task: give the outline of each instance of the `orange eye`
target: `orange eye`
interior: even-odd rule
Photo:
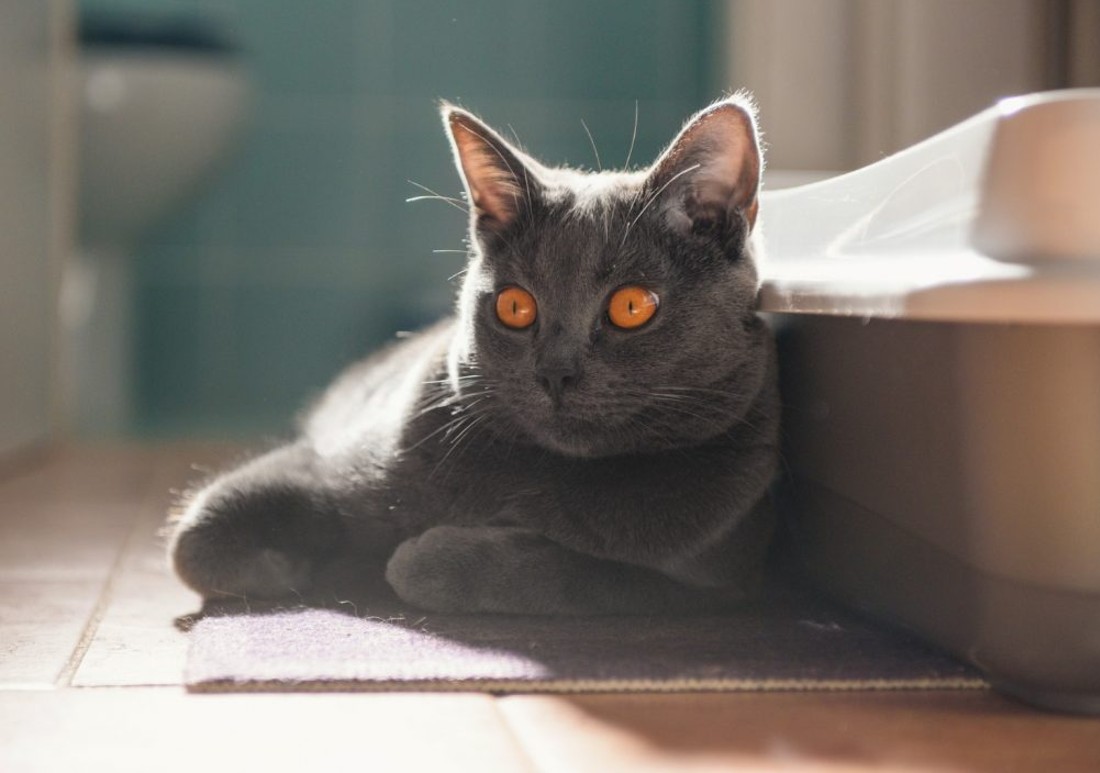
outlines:
[[[658,296],[651,291],[639,286],[628,286],[615,291],[610,300],[607,313],[610,320],[615,326],[625,329],[632,329],[640,327],[652,318],[658,308],[659,302]]]
[[[533,296],[525,290],[515,286],[502,289],[496,299],[496,313],[501,322],[508,327],[515,329],[523,329],[533,324],[537,315],[537,305]]]

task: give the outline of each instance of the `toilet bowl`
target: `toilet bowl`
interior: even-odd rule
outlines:
[[[250,90],[246,71],[235,49],[209,30],[188,22],[125,18],[82,20],[78,67],[79,131],[78,250],[63,280],[62,315],[66,330],[66,357],[72,391],[67,400],[77,432],[88,435],[120,434],[130,426],[132,406],[132,277],[139,244],[159,222],[197,193],[232,146],[246,117]]]

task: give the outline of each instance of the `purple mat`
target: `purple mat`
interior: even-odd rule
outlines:
[[[574,692],[985,688],[986,684],[974,670],[900,632],[867,621],[822,601],[805,596],[785,594],[724,616],[557,618],[506,616],[451,616],[393,611],[389,604],[335,603],[327,607],[211,608],[193,624],[185,681],[191,691],[345,691],[426,690],[510,692]]]

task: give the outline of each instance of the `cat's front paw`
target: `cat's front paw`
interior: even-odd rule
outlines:
[[[469,530],[456,527],[438,526],[401,543],[390,558],[386,568],[386,579],[401,599],[420,608],[440,612],[461,612],[478,611],[476,579],[479,549],[463,534]]]
[[[478,526],[470,527],[438,526],[400,544],[387,564],[386,579],[404,601],[429,610],[448,613],[556,614],[583,613],[589,608],[584,566],[593,561],[572,553],[530,530],[505,526]]]

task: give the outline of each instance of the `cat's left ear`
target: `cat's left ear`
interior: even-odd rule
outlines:
[[[646,184],[660,199],[666,220],[672,227],[685,232],[725,222],[739,213],[744,216],[751,231],[755,223],[758,209],[758,195],[763,164],[755,107],[750,96],[743,92],[713,104],[692,117],[651,169]]]
[[[441,110],[458,167],[463,179],[471,206],[475,225],[497,231],[503,230],[514,222],[523,210],[532,204],[531,199],[539,189],[536,162],[511,145],[484,123],[471,114],[455,106],[444,103]]]

